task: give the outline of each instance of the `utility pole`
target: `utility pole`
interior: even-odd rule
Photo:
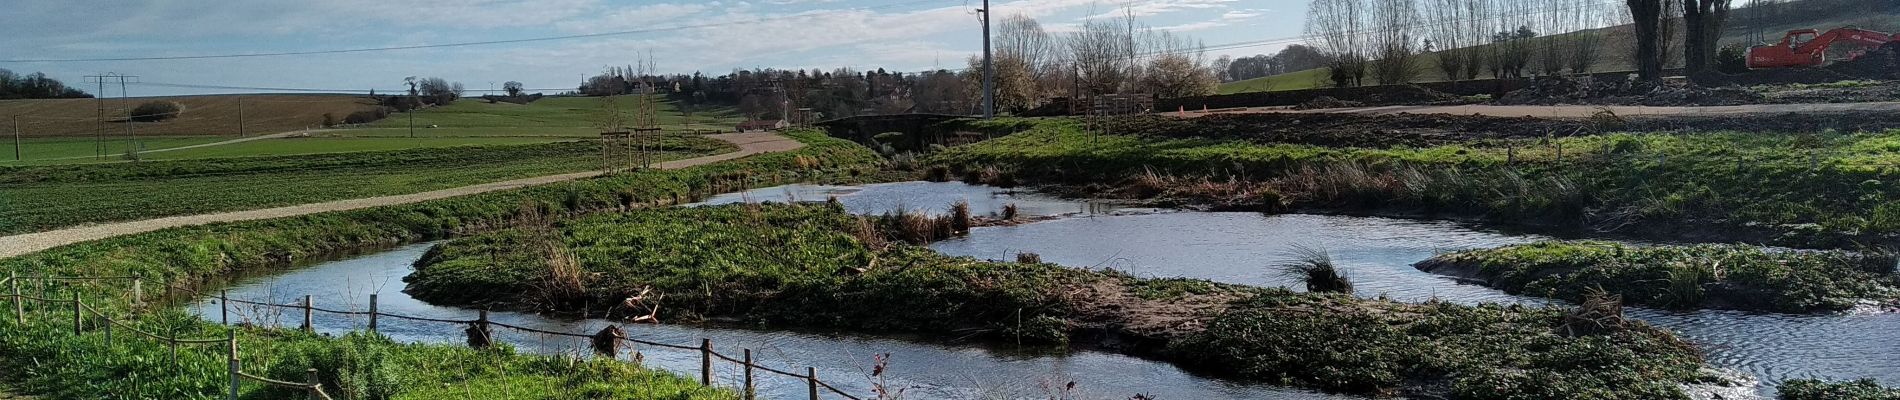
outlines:
[[[984,65],[984,87],[983,110],[985,119],[993,119],[995,115],[995,73],[991,43],[991,32],[992,12],[989,0],[984,0],[982,9],[980,11],[983,25]]]
[[[244,108],[241,94],[236,97],[237,101],[237,121],[240,134],[240,138],[247,136],[247,134],[244,122]]]
[[[106,127],[104,95],[105,85],[104,76],[88,76],[85,78],[96,80],[98,87],[97,91],[94,93],[96,101],[98,117],[98,124],[97,139],[95,145],[95,159],[103,159],[105,150],[105,144],[104,140]]]
[[[118,78],[121,88],[121,99],[127,110],[126,130],[128,141],[128,151],[135,155],[139,153],[142,149],[142,144],[138,141],[134,131],[134,126],[136,122],[132,115],[132,111],[135,107],[130,104],[129,95],[126,89],[126,77],[137,78],[134,76],[119,75]]]
[[[12,117],[12,121],[14,130],[14,146],[16,161],[23,161],[21,147],[21,138],[22,132],[20,128],[19,117],[16,115]]]

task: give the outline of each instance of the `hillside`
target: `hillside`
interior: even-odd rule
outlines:
[[[216,95],[132,98],[128,100],[104,99],[107,135],[122,135],[125,130],[124,121],[128,109],[149,101],[174,101],[184,106],[178,118],[161,122],[138,123],[133,128],[135,134],[142,136],[236,136],[240,133],[238,113],[240,100],[244,114],[244,132],[249,134],[274,133],[320,126],[326,113],[340,119],[353,112],[371,108],[374,104],[362,96],[320,94],[298,95]],[[0,119],[18,116],[23,136],[45,138],[93,136],[99,132],[99,101],[91,99],[0,100]]]
[[[1880,9],[1872,11],[1821,8],[1817,10],[1781,13],[1774,23],[1764,25],[1760,28],[1767,41],[1778,41],[1787,30],[1811,28],[1823,30],[1840,27],[1851,26],[1889,32],[1900,30],[1900,9]],[[1326,69],[1321,68],[1221,84],[1219,94],[1310,89],[1330,85]],[[1630,58],[1633,29],[1628,24],[1594,30],[1603,34],[1600,53],[1601,59],[1591,72],[1629,71],[1635,68]],[[1725,46],[1748,43],[1756,30],[1746,25],[1743,16],[1748,10],[1738,9],[1721,42]],[[1417,64],[1420,71],[1418,82],[1444,82],[1447,78],[1435,67],[1434,54],[1425,54]],[[1668,64],[1673,67],[1681,66],[1679,53]],[[1480,79],[1489,75],[1481,74]]]

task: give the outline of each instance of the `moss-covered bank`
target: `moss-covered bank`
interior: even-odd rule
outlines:
[[[734,205],[716,207],[652,210],[563,221],[543,229],[521,228],[453,240],[434,248],[408,280],[410,293],[426,300],[590,315],[644,315],[646,310],[620,306],[622,299],[649,289],[666,295],[660,308],[662,320],[723,320],[768,327],[798,327],[932,333],[953,337],[975,336],[1008,342],[1068,342],[1172,360],[1210,374],[1353,393],[1441,395],[1464,399],[1547,398],[1611,399],[1684,397],[1678,385],[1698,379],[1699,353],[1668,334],[1633,321],[1617,329],[1576,336],[1560,334],[1566,311],[1552,308],[1410,304],[1228,285],[1189,279],[1140,279],[1117,273],[1072,269],[1050,264],[1006,263],[945,256],[922,248],[891,242],[878,219],[852,216],[831,205]]]
[[[1155,123],[1111,123],[1108,134],[1089,134],[1077,120],[999,121],[1029,127],[1020,133],[935,154],[923,161],[944,176],[994,177],[997,181],[1060,186],[1051,191],[1086,196],[1160,200],[1162,205],[1205,204],[1221,208],[1272,211],[1293,210],[1480,219],[1500,223],[1547,226],[1565,230],[1636,232],[1674,238],[1707,237],[1805,247],[1853,247],[1858,244],[1894,242],[1900,227],[1900,155],[1900,131],[1755,133],[1611,133],[1564,137],[1575,132],[1614,131],[1615,125],[1575,121],[1557,137],[1490,136],[1468,132],[1433,136],[1402,130],[1364,129],[1364,140],[1268,131],[1246,135],[1232,118]]]
[[[1883,387],[1873,380],[1863,380],[1840,382],[1828,382],[1816,380],[1794,380],[1783,383],[1779,389],[1779,400],[1900,400],[1900,389]]]
[[[1599,242],[1544,242],[1532,244],[1445,254],[1415,265],[1421,270],[1463,278],[1514,293],[1577,301],[1598,288],[1634,304],[1668,308],[1710,308],[1798,313],[1847,309],[1864,302],[1892,302],[1900,298],[1900,275],[1896,275],[1893,257],[1836,251],[1805,251],[1770,249],[1741,245],[1639,246]]]
[[[62,247],[0,261],[0,270],[31,276],[143,276],[147,293],[160,293],[159,283],[190,287],[217,281],[220,277],[284,267],[328,254],[485,231],[517,223],[524,216],[555,219],[680,201],[734,187],[778,181],[843,180],[874,173],[883,161],[862,147],[814,133],[793,133],[807,148],[674,171],[648,171],[414,204],[278,219],[170,229]],[[450,346],[398,346],[373,337],[331,339],[264,330],[240,331],[248,364],[277,378],[298,379],[301,375],[284,376],[277,373],[311,368],[368,374],[404,372],[405,380],[376,383],[373,387],[397,394],[381,398],[418,399],[503,393],[512,398],[732,398],[731,392],[700,389],[689,381],[627,365],[579,363],[556,357],[517,355],[505,350],[476,351]],[[22,326],[5,318],[0,327],[0,378],[18,383],[18,390],[52,399],[149,398],[219,398],[225,384],[223,354],[214,349],[183,348],[179,368],[167,363],[164,346],[121,338],[106,347],[97,333],[72,338],[70,308],[49,306],[42,316]],[[225,328],[203,322],[174,308],[130,314],[119,296],[127,285],[102,282],[81,289],[90,304],[117,315],[136,316],[135,322],[148,329],[177,329],[185,337],[222,337]],[[247,398],[283,398],[255,387],[246,388]]]

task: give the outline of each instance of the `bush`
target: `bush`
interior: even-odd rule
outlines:
[[[343,121],[346,124],[364,124],[374,122],[388,117],[390,110],[386,107],[377,107],[376,109],[354,112],[346,116]]]
[[[1719,50],[1716,56],[1716,67],[1718,71],[1727,74],[1740,74],[1748,72],[1749,70],[1746,64],[1746,46],[1737,44],[1723,47]]]
[[[143,103],[131,110],[129,117],[130,121],[141,122],[157,122],[176,118],[183,110],[183,106],[179,103],[168,101],[154,101]]]

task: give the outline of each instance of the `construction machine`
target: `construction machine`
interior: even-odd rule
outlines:
[[[1893,34],[1850,27],[1843,27],[1822,33],[1812,29],[1806,29],[1789,31],[1780,42],[1752,47],[1747,50],[1746,63],[1749,69],[1801,68],[1826,66],[1834,62],[1854,61],[1876,52],[1894,52],[1900,49],[1900,45]],[[1837,44],[1843,45],[1838,49],[1834,48]]]

